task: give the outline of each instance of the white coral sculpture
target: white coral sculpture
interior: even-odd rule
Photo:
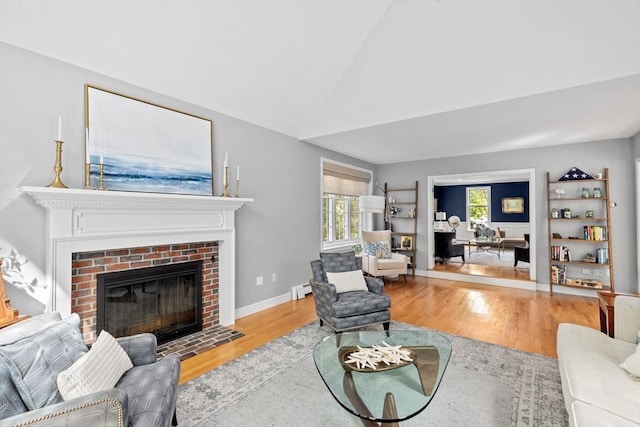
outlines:
[[[393,364],[397,365],[406,362],[412,362],[409,350],[403,349],[399,346],[392,346],[383,341],[381,343],[385,346],[373,345],[375,346],[364,348],[357,345],[358,351],[349,354],[348,360],[344,361],[351,364],[355,363],[358,369],[369,368],[376,370],[379,363],[383,363],[388,366]]]

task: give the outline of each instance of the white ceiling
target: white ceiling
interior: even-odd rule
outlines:
[[[0,41],[33,51],[265,127],[326,148],[378,164],[633,136],[640,131],[640,0],[566,1],[531,0],[479,1],[320,1],[265,0],[231,1],[112,1],[98,0],[40,1],[0,0]]]

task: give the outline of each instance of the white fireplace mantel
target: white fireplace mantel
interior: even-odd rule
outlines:
[[[71,313],[71,253],[132,247],[205,241],[219,241],[219,309],[221,326],[235,324],[235,210],[254,199],[148,193],[143,193],[23,186],[17,190],[31,196],[38,204],[46,209],[46,279],[50,297],[47,310],[60,312],[64,315]]]

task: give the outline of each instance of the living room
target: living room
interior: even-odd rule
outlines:
[[[311,274],[309,264],[321,251],[321,161],[326,159],[373,171],[374,181],[400,186],[419,181],[421,188],[418,210],[418,236],[427,236],[430,197],[426,190],[429,177],[523,169],[533,170],[535,241],[535,289],[544,294],[549,291],[545,180],[546,171],[557,177],[575,165],[592,174],[609,168],[611,185],[609,198],[617,204],[611,211],[615,260],[616,292],[638,293],[637,209],[636,160],[640,156],[639,89],[637,14],[625,12],[627,7],[637,13],[638,2],[630,1],[611,11],[618,18],[631,19],[631,25],[608,24],[608,30],[629,26],[630,42],[604,46],[629,61],[607,73],[610,56],[591,56],[556,72],[571,75],[585,62],[595,62],[593,75],[562,85],[512,97],[507,96],[482,104],[460,104],[418,114],[428,120],[448,120],[450,129],[457,129],[456,139],[479,141],[472,151],[455,150],[453,154],[375,161],[358,145],[361,156],[343,154],[350,132],[327,132],[310,143],[300,137],[304,132],[287,132],[269,122],[251,121],[251,107],[243,111],[233,98],[222,99],[224,80],[243,79],[238,100],[262,90],[279,99],[278,85],[268,88],[251,75],[277,73],[278,68],[246,71],[242,76],[209,70],[213,86],[191,87],[189,94],[178,90],[188,79],[175,69],[161,79],[144,66],[145,60],[160,70],[172,63],[181,63],[180,68],[204,68],[203,57],[191,63],[177,51],[162,51],[163,42],[143,44],[140,34],[129,42],[142,43],[129,51],[114,33],[110,50],[89,36],[103,37],[106,31],[91,31],[90,17],[103,16],[105,26],[132,29],[141,23],[120,9],[101,4],[95,12],[73,2],[55,6],[31,2],[4,2],[0,7],[0,75],[0,225],[1,257],[7,257],[13,248],[39,273],[30,276],[40,278],[33,287],[8,285],[7,293],[13,305],[25,314],[34,315],[45,311],[51,302],[46,290],[46,211],[16,189],[25,186],[45,186],[53,180],[58,116],[63,117],[63,182],[72,189],[84,189],[85,129],[84,85],[89,84],[211,120],[213,124],[213,194],[222,195],[223,162],[227,153],[233,190],[237,165],[242,170],[240,196],[253,199],[235,212],[235,295],[234,318],[239,319],[291,300],[291,288],[308,283]],[[631,128],[607,129],[597,136],[537,134],[525,125],[532,114],[554,106],[555,123],[570,119],[574,99],[582,99],[583,111],[573,110],[586,127],[601,121],[599,113],[601,109],[614,110],[618,116],[631,118]],[[363,128],[372,135],[387,120],[399,127],[422,127],[399,113],[393,118],[355,124],[349,130]],[[429,239],[416,239],[417,276],[428,276]],[[485,151],[481,131],[502,126],[509,136],[499,140],[500,147]],[[439,154],[449,142],[427,131],[414,145],[434,145],[427,149]],[[196,101],[200,91],[221,99],[221,110]],[[546,68],[556,70],[557,56],[535,56],[533,50],[525,50]],[[525,110],[519,119],[502,120],[492,113]],[[502,76],[485,90],[497,90],[506,73],[489,65],[486,69]],[[305,50],[298,46],[279,55],[306,55]],[[264,108],[286,111],[287,103],[275,103]],[[40,46],[35,40],[58,39],[53,46]],[[384,9],[366,16],[375,23],[384,13]],[[529,146],[526,141],[543,139],[544,145]],[[149,17],[163,19],[164,13],[149,11]],[[219,47],[198,55],[217,56]],[[536,80],[537,74],[522,76],[522,81]],[[399,2],[380,2],[394,10]],[[613,43],[628,35],[624,32],[613,37]],[[248,53],[257,55],[261,49],[253,47]],[[252,15],[247,26],[261,19]],[[331,10],[324,10],[326,19],[334,15]],[[86,62],[76,50],[87,52]],[[537,110],[526,102],[541,103]],[[442,119],[448,110],[459,111]],[[71,25],[87,18],[81,27]],[[335,140],[321,144],[335,133]]]

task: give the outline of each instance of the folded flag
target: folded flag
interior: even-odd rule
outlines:
[[[573,167],[559,179],[561,180],[559,181],[579,180],[583,180],[592,179],[594,178],[590,175],[582,171],[578,168],[577,167]]]

